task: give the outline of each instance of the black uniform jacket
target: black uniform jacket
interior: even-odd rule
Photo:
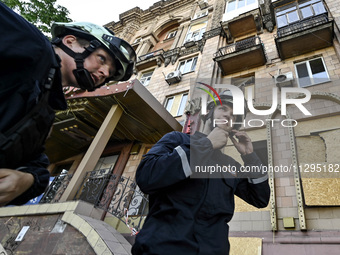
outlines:
[[[171,132],[163,137],[159,142],[152,147],[142,160],[137,170],[136,177],[137,183],[142,191],[149,195],[149,213],[132,249],[133,254],[188,255],[192,254],[225,255],[229,253],[228,230],[228,223],[232,218],[234,211],[234,194],[249,203],[259,208],[266,207],[269,201],[270,191],[267,178],[260,177],[258,181],[245,178],[237,178],[230,174],[226,174],[219,178],[196,178],[200,176],[192,175],[195,168],[188,165],[204,165],[215,164],[234,166],[239,169],[241,165],[230,157],[224,154],[219,150],[213,150],[210,140],[204,135],[198,132],[191,136],[178,132]],[[261,162],[255,153],[241,156],[247,166],[255,165],[260,166]]]
[[[41,97],[43,84],[52,65],[57,68],[52,89],[49,98],[49,105],[54,109],[66,109],[67,105],[62,91],[60,67],[60,59],[56,56],[49,40],[34,26],[0,2],[0,90],[0,133],[5,132],[12,127],[24,117],[37,103]],[[25,193],[10,203],[12,204],[22,204],[39,195],[44,191],[49,182],[49,173],[46,168],[49,163],[48,159],[45,154],[41,153],[27,162],[21,162],[17,169],[18,171],[29,172],[34,176],[34,185]],[[1,168],[5,167],[0,165]]]

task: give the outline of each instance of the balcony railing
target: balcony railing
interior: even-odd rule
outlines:
[[[139,61],[143,61],[157,56],[163,55],[164,51],[165,50],[161,49],[159,50],[145,54],[146,55],[139,56]]]
[[[291,35],[300,32],[307,30],[320,25],[328,23],[330,20],[327,14],[322,14],[320,15],[301,20],[297,22],[290,24],[287,26],[278,29],[277,32],[277,38],[279,38]]]
[[[262,43],[260,37],[256,36],[257,37],[253,37],[239,41],[235,43],[221,48],[216,52],[214,56],[217,57],[225,56],[226,55],[231,54],[242,51],[248,49],[252,48],[254,46],[263,44]]]
[[[55,177],[52,182],[47,189],[42,198],[40,201],[40,203],[53,203],[58,202],[60,198],[64,192],[68,185],[73,175],[74,174],[59,174],[61,175]]]
[[[74,200],[82,200],[93,204],[97,207],[111,214],[137,231],[141,228],[143,221],[148,211],[148,197],[140,191],[134,180],[122,176],[118,177],[112,173],[112,168],[107,168],[88,172],[85,176],[80,187],[75,195]],[[49,187],[40,203],[47,203],[58,202],[61,196],[65,190],[73,175],[68,175],[64,174],[56,177]]]

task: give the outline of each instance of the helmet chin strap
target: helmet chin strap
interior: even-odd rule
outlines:
[[[61,38],[57,38],[52,41],[53,42],[51,43],[56,45],[63,50],[63,51],[74,59],[76,63],[76,69],[72,70],[75,77],[80,88],[84,90],[90,91],[94,91],[96,88],[93,80],[88,70],[84,68],[84,60],[99,47],[101,46],[100,42],[96,40],[91,41],[89,46],[85,48],[85,51],[81,53],[77,53],[72,50],[64,44],[63,44]]]

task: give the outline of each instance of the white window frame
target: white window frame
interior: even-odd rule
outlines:
[[[169,31],[165,39],[168,39],[176,37],[177,31],[178,30],[171,30],[173,31]]]
[[[227,1],[226,9],[224,10],[226,10],[225,13],[229,13],[245,7],[250,5],[254,4],[259,0],[255,0],[255,1],[253,4],[253,2],[249,3],[250,1],[254,1],[254,0],[249,0],[245,0],[245,5],[240,7],[239,6],[239,0],[235,0],[236,4],[235,2],[235,9],[228,11],[229,5],[229,3],[233,0],[228,0],[230,1]]]
[[[189,28],[187,35],[186,35],[184,43],[191,41],[197,41],[202,39],[203,35],[203,34],[206,30],[207,25],[207,21],[203,21],[205,22],[195,23],[197,24],[192,24]],[[205,26],[199,29],[192,31],[191,32],[191,27],[202,23],[205,23]]]
[[[184,113],[185,108],[188,98],[188,93],[183,93],[181,97],[180,103],[178,109],[177,108],[177,112],[176,116],[182,116]],[[183,99],[184,97],[186,98],[184,103]]]
[[[176,96],[170,96],[166,98],[165,106],[166,110],[170,113],[172,108],[175,97]],[[171,103],[171,105],[169,105],[169,101],[170,99],[172,100]]]
[[[187,103],[188,99],[188,92],[183,92],[185,93],[170,96],[166,97],[165,104],[164,106],[169,113],[173,112],[177,112],[176,113],[174,116],[174,117],[178,117],[183,115],[184,113],[185,107]],[[176,109],[173,109],[174,105],[175,98],[178,98],[179,96],[181,97],[179,101],[179,103]],[[183,98],[185,98],[185,102],[184,103]],[[169,103],[170,99],[171,101],[170,106]]]
[[[323,57],[315,57],[317,58],[310,59],[308,60],[295,63],[294,64],[295,71],[299,87],[303,88],[328,82],[330,81],[329,73],[328,73],[326,65],[324,61]],[[313,76],[312,70],[310,66],[310,62],[317,59],[321,59],[327,77],[321,79],[323,80],[318,82]],[[309,80],[310,78],[311,83],[308,85],[301,85],[300,79],[302,79],[303,78],[299,78],[299,76],[297,68],[298,65],[303,65],[301,64],[306,64],[308,75]]]
[[[198,57],[199,56],[194,56],[194,57],[186,59],[179,61],[179,64],[177,70],[180,70],[181,74],[184,74],[189,73],[195,71],[197,65]],[[186,68],[186,66],[190,60],[191,62],[191,63],[188,71],[184,71]],[[184,63],[183,68],[181,68],[182,64],[183,63]]]
[[[154,70],[150,70],[150,71],[143,72],[139,80],[144,86],[148,86],[152,77]]]
[[[281,28],[302,20],[306,19],[326,13],[327,13],[327,9],[326,8],[323,0],[310,0],[299,5],[298,1],[295,1],[288,5],[285,9],[279,8],[275,10],[275,15],[276,21],[278,28]],[[321,3],[324,9],[324,12],[319,13],[315,13],[314,5],[318,4]],[[301,10],[306,8],[310,6],[310,10],[312,14],[312,15],[309,16],[304,18]],[[289,16],[287,14],[295,12],[299,20],[295,20],[289,21]],[[281,26],[279,21],[278,23],[279,17],[285,17],[285,24]],[[278,17],[277,13],[281,13]]]

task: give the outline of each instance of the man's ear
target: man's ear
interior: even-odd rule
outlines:
[[[74,46],[77,42],[77,38],[73,35],[68,35],[64,36],[62,40],[63,44],[70,48],[74,47]]]

